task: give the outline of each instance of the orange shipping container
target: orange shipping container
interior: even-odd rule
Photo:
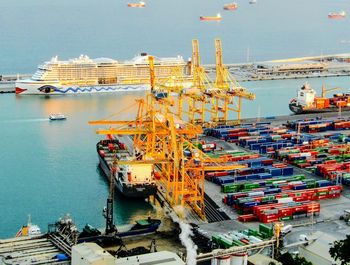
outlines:
[[[338,106],[336,107],[345,107],[347,105],[346,101],[338,101],[336,105]]]

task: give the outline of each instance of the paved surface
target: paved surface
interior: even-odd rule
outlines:
[[[345,234],[350,234],[350,226],[347,226],[344,221],[338,220],[344,211],[350,209],[350,188],[345,186],[341,197],[337,199],[321,200],[319,202],[321,206],[321,211],[319,216],[311,217],[288,221],[286,224],[292,224],[294,227],[292,232],[286,238],[286,244],[299,241],[299,234],[308,234],[317,230],[330,233],[340,239],[344,237]],[[240,223],[236,220],[238,216],[236,212],[230,207],[221,202],[224,195],[220,190],[220,186],[206,180],[205,184],[206,188],[206,192],[232,220],[213,224],[204,224],[200,225],[200,229],[204,231],[204,233],[210,236],[217,233],[227,232],[231,230],[242,230],[249,228],[258,229],[259,222]],[[310,114],[306,115],[279,116],[270,118],[263,118],[259,120],[262,122],[271,122],[272,126],[280,125],[288,120],[290,121],[309,118],[308,119],[320,116],[320,114]],[[252,152],[251,151],[212,137],[204,137],[208,141],[215,141],[219,147],[223,147],[226,150],[239,149]],[[294,167],[294,174],[304,174],[307,178],[324,179],[303,169]],[[324,113],[322,115],[323,119],[338,117],[338,113]],[[342,131],[332,131],[316,134],[322,136],[325,134],[340,132],[346,134],[350,134],[350,130],[344,130]],[[247,119],[242,121],[242,123],[253,123],[259,121],[256,119]],[[349,117],[350,112],[342,112],[342,118]],[[314,225],[310,225],[313,220]]]

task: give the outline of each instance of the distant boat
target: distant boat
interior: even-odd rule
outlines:
[[[22,228],[16,233],[16,237],[21,237],[25,236],[30,237],[37,236],[41,235],[41,231],[38,225],[32,224],[31,222],[31,218],[29,214],[27,225],[22,226]]]
[[[145,7],[146,3],[145,5],[145,2],[141,1],[137,3],[128,3],[127,6],[130,7]]]
[[[55,113],[57,114],[50,114],[49,117],[50,120],[65,120],[66,118],[66,116],[65,115],[60,113]]]
[[[225,10],[236,10],[238,7],[237,3],[234,2],[234,3],[225,4],[223,8]]]
[[[220,21],[222,18],[220,14],[215,15],[217,16],[200,16],[200,20],[207,20],[216,21]]]
[[[346,12],[345,11],[342,11],[338,12],[332,12],[328,14],[328,18],[333,19],[340,19],[345,17],[346,16]]]
[[[250,4],[254,4],[258,1],[256,0],[250,0],[249,3]]]

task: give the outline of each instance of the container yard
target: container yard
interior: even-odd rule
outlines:
[[[151,90],[144,99],[136,99],[137,110],[136,119],[126,120],[101,119],[90,121],[90,125],[108,127],[95,129],[96,133],[107,138],[98,142],[99,165],[109,183],[109,193],[103,213],[106,220],[105,232],[87,224],[81,233],[71,220],[67,222],[61,220],[43,238],[55,255],[51,257],[53,263],[74,261],[73,249],[81,243],[90,242],[97,244],[111,255],[110,260],[155,252],[157,247],[162,251],[177,251],[187,264],[212,262],[216,264],[240,261],[247,265],[248,256],[260,253],[273,257],[280,249],[280,244],[292,234],[311,225],[313,229],[321,229],[338,221],[341,212],[350,208],[349,192],[350,172],[350,136],[346,133],[350,126],[350,119],[344,115],[340,118],[330,112],[323,116],[307,115],[241,120],[241,106],[243,100],[254,100],[255,96],[235,80],[222,62],[221,40],[215,39],[216,61],[216,79],[211,81],[200,62],[198,40],[192,40],[193,83],[190,91],[179,86],[182,75],[171,77],[171,83],[160,84],[156,82],[153,56],[148,56]],[[145,198],[163,213],[162,221],[150,218],[136,221],[136,225],[123,230],[114,224],[114,188],[122,194]],[[8,241],[0,241],[0,252],[3,248],[4,262],[11,263],[16,251],[8,248]],[[36,261],[37,255],[46,257],[46,248],[36,253],[28,253],[28,260]],[[347,227],[339,225],[332,228],[337,233],[342,230],[350,231]],[[150,182],[156,188],[150,193],[145,192],[145,188]],[[85,246],[97,256],[101,248]],[[36,238],[28,238],[31,248],[37,245]],[[294,241],[285,248],[303,243]],[[21,245],[21,239],[15,239],[14,244]],[[165,222],[172,223],[164,232]],[[227,118],[238,117],[232,122]]]

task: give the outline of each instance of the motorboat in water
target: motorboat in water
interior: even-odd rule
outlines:
[[[338,12],[332,12],[328,14],[328,18],[333,19],[340,19],[345,17],[346,16],[346,12],[345,11],[342,11]]]
[[[54,114],[50,114],[49,117],[50,120],[65,120],[67,118],[64,114],[58,113]]]

